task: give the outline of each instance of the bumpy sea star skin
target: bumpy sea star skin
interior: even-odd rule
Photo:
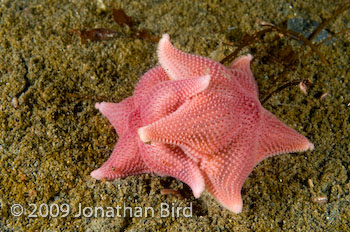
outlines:
[[[135,89],[134,95],[119,103],[97,103],[96,108],[107,117],[118,133],[119,139],[108,161],[101,167],[90,174],[94,178],[111,180],[141,173],[153,173],[175,177],[190,186],[197,199],[206,188],[222,206],[235,213],[241,213],[243,205],[241,195],[241,189],[244,182],[254,167],[265,158],[282,153],[311,150],[315,147],[306,138],[280,121],[273,115],[261,106],[258,97],[258,89],[250,68],[251,55],[246,55],[235,60],[227,67],[207,58],[184,53],[178,50],[170,43],[169,37],[166,33],[159,42],[158,51],[159,65],[147,72],[141,79]]]

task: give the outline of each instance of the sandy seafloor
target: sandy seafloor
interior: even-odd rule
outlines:
[[[315,54],[302,58],[299,66],[288,75],[284,81],[302,78],[312,81],[308,95],[303,94],[298,87],[291,87],[273,96],[264,106],[283,121],[310,139],[315,145],[315,150],[310,152],[287,154],[267,159],[255,168],[243,186],[243,213],[236,215],[224,209],[206,192],[198,199],[194,198],[189,187],[175,179],[148,174],[133,176],[109,182],[94,181],[88,174],[107,160],[117,140],[117,135],[106,119],[94,107],[97,98],[118,102],[130,95],[140,76],[157,63],[155,43],[129,37],[131,29],[114,23],[111,16],[112,7],[121,7],[135,22],[134,28],[145,29],[157,36],[168,32],[175,46],[185,51],[206,56],[219,60],[235,49],[244,33],[251,33],[263,29],[258,22],[265,21],[277,24],[285,23],[289,18],[300,17],[319,22],[331,16],[337,5],[332,1],[324,0],[266,1],[163,1],[159,0],[139,1],[103,1],[106,6],[106,12],[100,12],[96,0],[29,1],[1,0],[0,11],[0,163],[1,167],[0,184],[0,231],[9,231],[199,231],[350,231],[349,139],[350,123],[350,108],[349,35],[341,35],[329,45],[321,45],[320,50],[330,63],[325,66]],[[80,204],[84,207],[113,207],[126,205],[132,207],[154,207],[155,217],[74,217]],[[271,89],[279,86],[274,80],[281,71],[281,67],[269,61],[256,59],[252,66],[262,97]],[[115,29],[123,36],[106,41],[81,43],[79,36],[71,33],[71,29],[103,27]],[[69,204],[71,211],[67,217],[42,217],[37,209],[35,218],[28,215],[33,209],[33,203],[39,208],[40,204],[57,205]],[[159,209],[162,202],[179,207],[193,206],[192,217],[160,217]],[[335,32],[350,26],[349,10],[327,26],[327,30]],[[290,43],[296,50],[301,44],[284,37],[280,43],[264,44],[265,48],[273,48]],[[19,217],[12,216],[10,209],[15,202],[26,208],[26,214]],[[159,193],[162,188],[178,189],[185,199]],[[258,56],[261,48],[259,44],[241,52]],[[18,105],[13,101],[18,97]],[[225,44],[232,42],[234,47]]]

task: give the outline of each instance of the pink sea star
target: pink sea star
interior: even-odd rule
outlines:
[[[258,89],[250,68],[251,55],[246,55],[237,59],[228,67],[204,57],[184,53],[178,50],[170,43],[169,37],[166,33],[160,41],[158,47],[158,56],[160,65],[150,70],[141,78],[132,96],[119,103],[96,103],[96,108],[107,117],[118,133],[119,139],[109,159],[98,169],[92,172],[91,176],[97,179],[106,179],[111,180],[141,173],[155,173],[174,177],[184,182],[190,186],[196,199],[200,196],[204,189],[208,190],[221,205],[235,213],[240,213],[242,209],[241,187],[255,165],[267,157],[282,153],[308,150],[314,147],[306,138],[281,122],[273,115],[261,106],[258,97]]]

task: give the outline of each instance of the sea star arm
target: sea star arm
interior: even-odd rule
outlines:
[[[157,51],[160,64],[167,74],[171,80],[175,80],[186,79],[194,78],[206,75],[210,75],[211,79],[210,84],[211,91],[219,93],[230,91],[238,93],[240,88],[238,88],[236,82],[238,81],[233,74],[233,69],[227,68],[219,63],[202,56],[195,55],[186,53],[179,50],[172,45],[168,36],[170,35],[164,34],[162,38],[159,43]],[[235,69],[234,73],[240,73],[236,76],[244,75],[243,70]]]
[[[165,81],[156,85],[150,90],[148,95],[143,98],[144,102],[142,105],[141,116],[143,125],[149,124],[173,112],[187,100],[199,93],[205,90],[209,86],[210,80],[210,75],[205,75],[205,76],[189,79]]]
[[[180,106],[177,110],[166,117],[138,129],[138,133],[142,142],[160,142],[190,148],[194,151],[203,151],[206,153],[212,153],[216,151],[218,147],[225,145],[241,126],[242,119],[236,114],[232,110],[235,104],[235,99],[212,95],[206,95],[197,95],[189,101]]]
[[[133,96],[135,105],[135,108],[142,104],[144,98],[154,86],[164,81],[170,80],[169,79],[164,69],[160,66],[156,66],[145,73],[140,80],[135,88]]]
[[[246,179],[254,167],[254,159],[255,147],[253,143],[248,141],[252,141],[254,140],[250,137],[255,135],[254,134],[241,130],[239,134],[233,137],[230,144],[228,144],[211,157],[202,160],[200,164],[200,168],[203,174],[205,180],[206,188],[213,197],[224,207],[237,214],[241,212],[243,207],[243,203],[241,195],[241,189]]]
[[[137,137],[136,133],[128,133],[124,136],[121,136],[118,141],[111,155],[107,161],[99,168],[90,173],[92,177],[99,180],[103,179],[112,180],[118,178],[122,178],[127,176],[132,175],[148,172],[150,171],[146,166],[141,157],[137,143]]]
[[[195,77],[202,76],[207,74],[211,74],[213,66],[218,66],[217,62],[212,61],[205,57],[185,53],[177,49],[171,44],[170,39],[168,34],[164,34],[159,43],[157,52],[160,64],[168,75],[171,80],[176,80]]]
[[[153,172],[162,175],[171,176],[180,180],[190,186],[192,190],[195,197],[198,198],[204,190],[205,186],[203,177],[196,163],[195,163],[188,157],[187,157],[179,147],[163,144],[154,144],[150,145],[144,144],[140,142],[140,148],[143,150],[142,155],[143,159],[146,164],[151,170]]]
[[[252,55],[249,54],[235,59],[229,66],[229,68],[233,75],[238,81],[242,88],[243,88],[248,92],[246,93],[250,93],[254,96],[258,96],[258,88],[254,77],[252,72],[250,68],[250,63],[252,59]]]
[[[99,110],[103,115],[107,117],[107,118],[116,130],[117,134],[120,135],[124,134],[127,129],[127,123],[124,122],[127,121],[130,114],[134,108],[134,102],[133,97],[129,97],[119,103],[115,103],[105,102],[97,103],[95,104],[95,108]]]
[[[256,164],[266,158],[282,153],[294,152],[298,152],[308,150],[313,150],[314,146],[308,139],[283,123],[278,119],[274,115],[268,111],[262,108],[262,114],[261,129],[259,130],[258,149],[258,153],[256,159]]]

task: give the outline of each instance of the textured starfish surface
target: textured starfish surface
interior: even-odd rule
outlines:
[[[274,115],[262,107],[258,98],[258,89],[250,68],[251,55],[246,55],[235,60],[228,67],[204,57],[188,54],[177,50],[171,43],[166,33],[160,41],[158,47],[158,56],[160,65],[148,71],[141,79],[137,85],[133,95],[119,103],[96,103],[96,107],[102,114],[106,116],[117,132],[119,139],[109,159],[98,169],[90,173],[93,178],[111,180],[141,173],[153,173],[174,177],[184,182],[190,186],[197,199],[206,188],[222,206],[235,213],[241,213],[243,205],[241,195],[241,189],[244,182],[254,167],[265,158],[281,153],[312,150],[314,146],[303,136],[277,119]]]

